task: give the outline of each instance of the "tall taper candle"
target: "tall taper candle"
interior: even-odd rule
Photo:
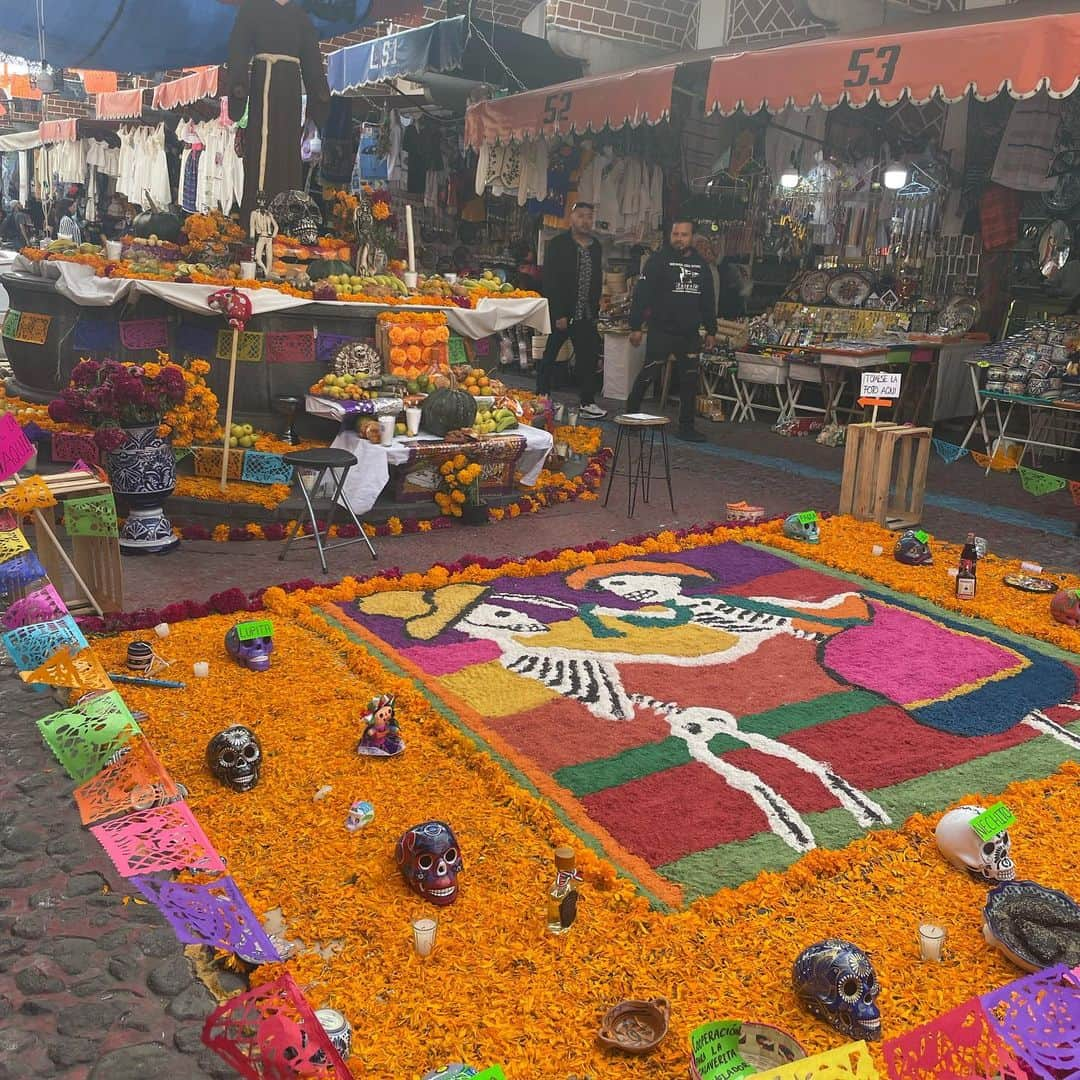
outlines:
[[[410,272],[416,272],[415,259],[414,229],[411,203],[406,205],[406,224],[408,255],[408,267]]]

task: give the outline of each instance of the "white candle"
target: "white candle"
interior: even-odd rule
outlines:
[[[872,556],[881,556],[884,552],[884,548],[880,545],[873,545],[872,550]]]
[[[414,229],[411,203],[406,205],[406,224],[408,255],[408,267],[410,272],[416,273],[415,258]]]
[[[430,955],[434,948],[437,929],[437,921],[433,918],[421,918],[412,921],[414,945],[415,950],[419,956],[424,957]]]
[[[943,945],[946,935],[944,928],[930,924],[921,924],[918,929],[921,958],[927,961],[941,961]]]
[[[162,639],[167,638],[170,634],[170,628],[168,624],[163,622],[156,625],[154,629],[157,636]]]
[[[193,664],[193,671],[195,676],[199,678],[207,678],[209,674],[209,663],[204,661],[200,661]]]

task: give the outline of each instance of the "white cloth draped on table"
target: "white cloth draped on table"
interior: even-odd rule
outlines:
[[[343,491],[344,500],[358,516],[369,511],[390,479],[390,467],[406,464],[409,458],[409,441],[440,441],[435,437],[423,433],[415,437],[396,437],[391,447],[384,447],[361,438],[354,431],[344,431],[339,433],[331,445],[349,451],[357,457],[357,466],[350,469]],[[543,429],[521,426],[509,434],[522,436],[527,443],[516,466],[521,473],[521,483],[527,486],[535,484],[553,446],[553,436]]]

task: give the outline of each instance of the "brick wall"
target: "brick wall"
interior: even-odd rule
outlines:
[[[682,50],[697,14],[699,0],[556,0],[548,0],[548,21],[562,27],[612,38]]]

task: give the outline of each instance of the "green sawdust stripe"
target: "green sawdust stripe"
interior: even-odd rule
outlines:
[[[971,792],[997,793],[1011,782],[1046,778],[1074,757],[1068,746],[1046,734],[1011,748],[994,752],[953,767],[866,793],[883,806],[895,824],[885,828],[895,828],[914,814],[936,812],[946,804]],[[796,853],[776,835],[768,831],[742,841],[729,842],[657,867],[658,873],[684,886],[686,902],[744,882],[763,870],[784,871],[798,859]],[[804,816],[820,848],[840,849],[869,831],[860,826],[847,811],[839,807]]]
[[[911,593],[899,591],[881,583],[785,550],[754,541],[740,541],[744,546],[756,549],[789,561],[795,565],[853,583],[862,591],[874,594],[911,610],[920,611],[947,625],[950,621],[972,632],[995,637],[1016,647],[1030,649],[1072,665],[1080,664],[1080,655],[1042,640],[1019,634],[1001,625],[944,608],[931,601]]]
[[[319,606],[312,606],[310,610],[347,636],[350,641],[361,647],[393,674],[411,683],[418,692],[424,696],[434,710],[490,757],[519,785],[550,808],[560,821],[569,829],[589,848],[601,858],[616,865],[620,873],[632,882],[653,908],[670,913],[671,907],[651,891],[632,873],[614,860],[601,843],[590,833],[585,831],[558,805],[542,794],[529,777],[498,752],[460,718],[456,712],[426,683],[416,679],[396,662],[392,654],[375,647],[372,643],[351,629],[349,625]]]
[[[563,767],[553,774],[558,783],[579,798],[687,764],[692,760],[684,740],[670,736],[658,742],[628,749],[610,757]],[[780,738],[793,732],[862,712],[890,702],[874,692],[853,689],[827,694],[808,702],[799,702],[738,719],[739,730]],[[708,743],[711,752],[717,755],[746,748],[745,742],[725,734],[717,734]]]

